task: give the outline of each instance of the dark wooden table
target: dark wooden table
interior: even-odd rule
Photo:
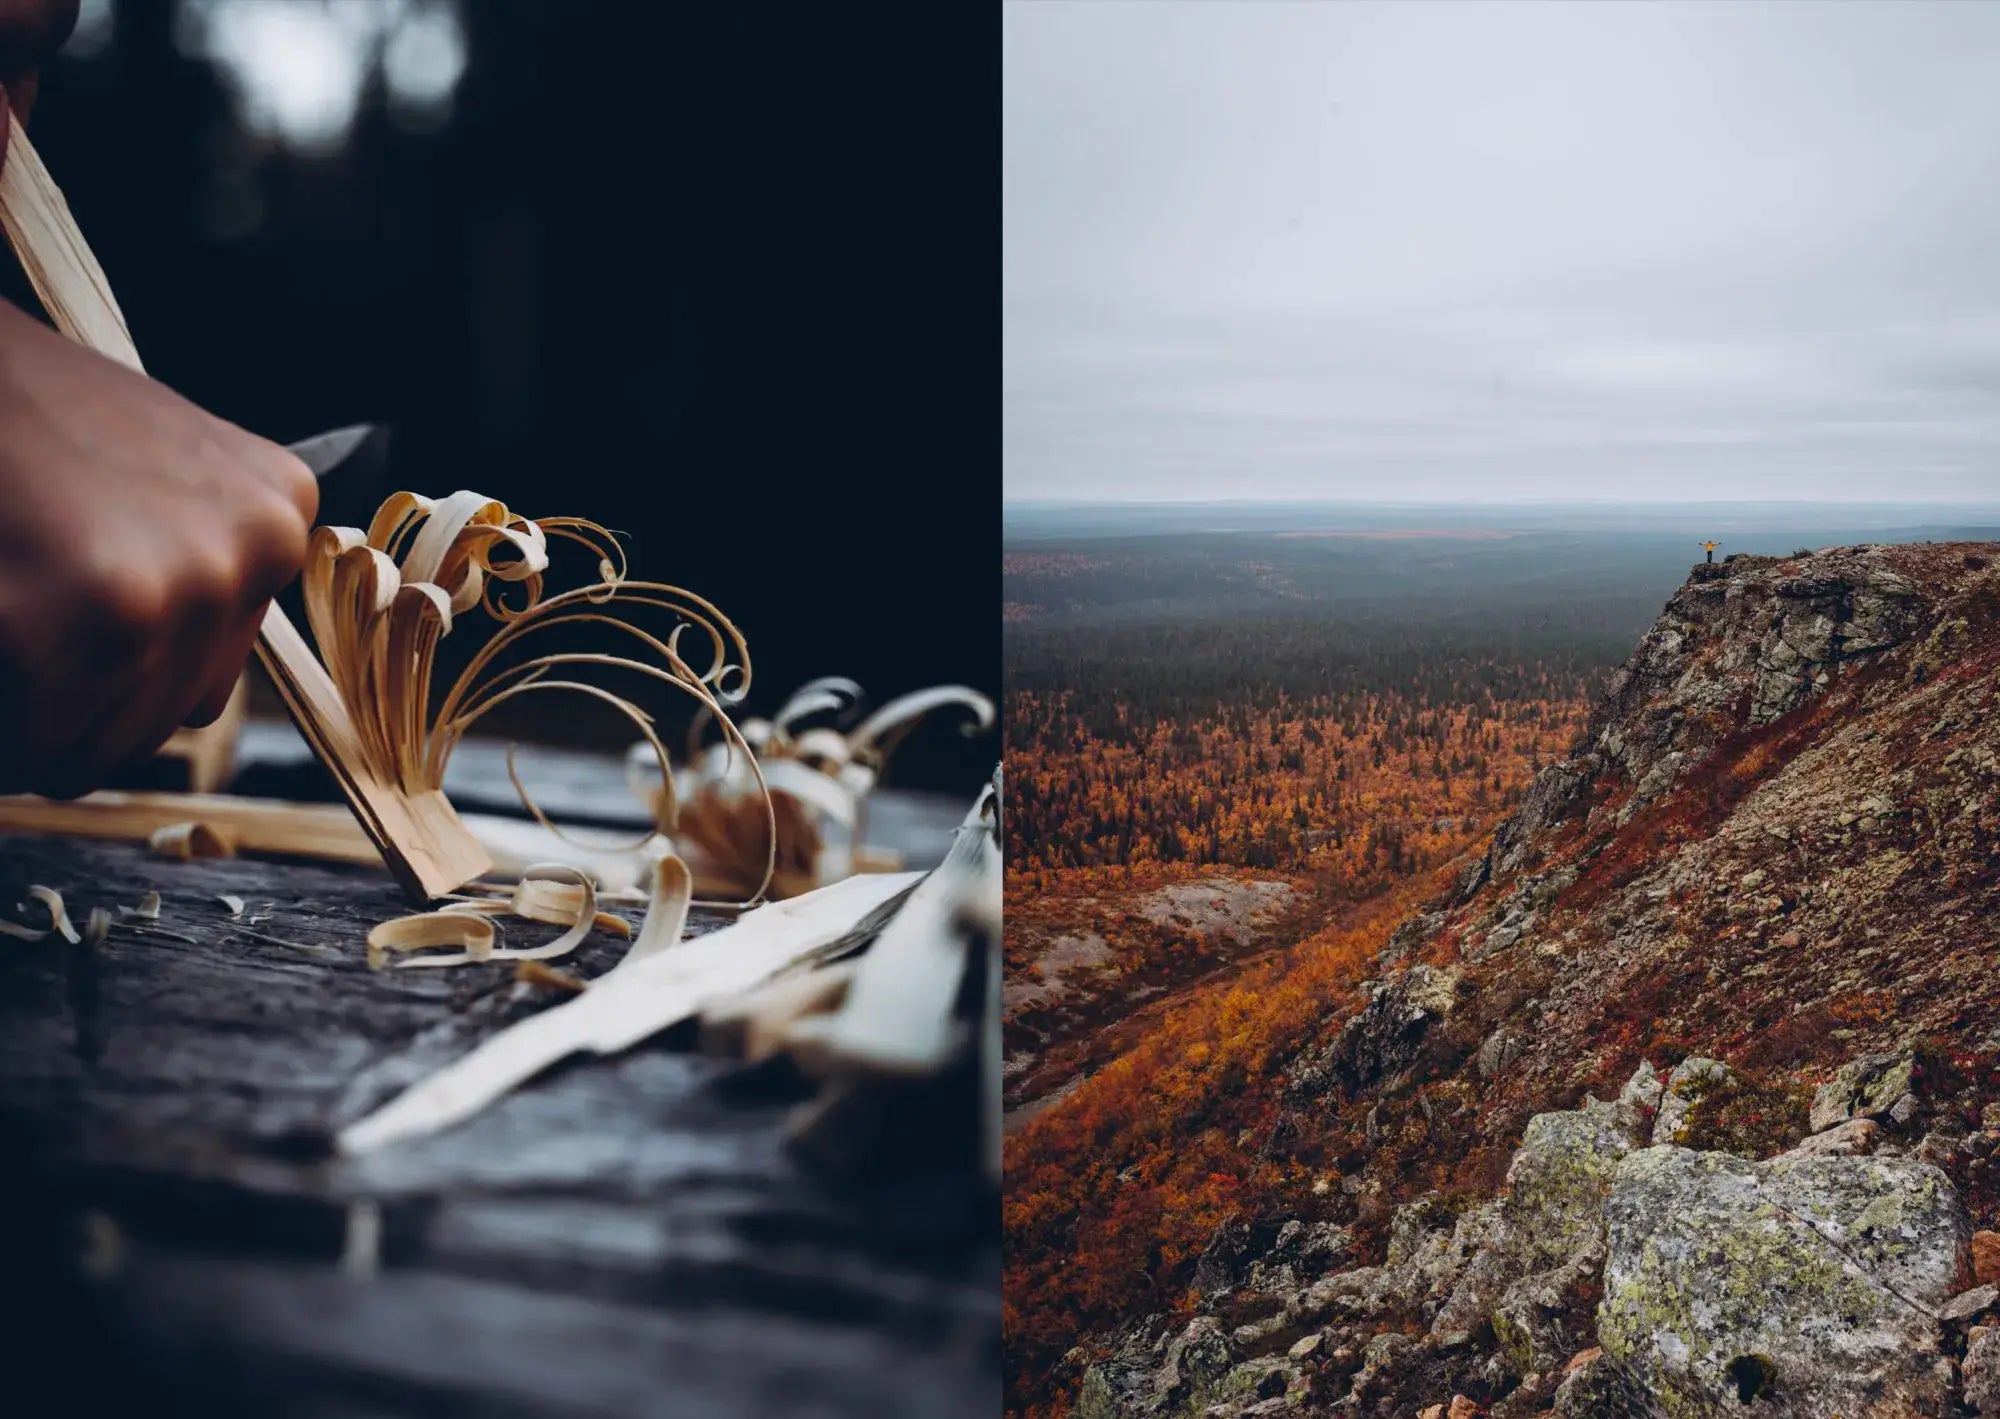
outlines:
[[[999,1413],[998,1203],[964,1153],[925,1154],[865,1177],[814,1165],[785,1145],[786,1126],[810,1088],[784,1066],[749,1068],[700,1056],[671,1035],[618,1058],[572,1061],[454,1131],[350,1161],[331,1154],[330,1132],[553,996],[513,980],[508,966],[370,973],[361,946],[369,925],[406,909],[383,872],[278,862],[173,863],[134,847],[71,840],[0,837],[0,910],[37,882],[62,891],[73,919],[159,891],[164,937],[118,928],[96,949],[0,938],[0,1193],[15,1240],[0,1271],[15,1312],[0,1413],[94,1413],[101,1404],[132,1403],[137,1414],[429,1415],[979,1416]],[[918,867],[941,855],[961,805],[890,795],[877,813]],[[571,963],[589,975],[614,960],[619,944],[591,941]],[[244,898],[244,918],[232,919],[220,894]]]

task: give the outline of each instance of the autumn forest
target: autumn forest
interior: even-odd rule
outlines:
[[[1657,591],[1598,546],[1585,556],[1439,538],[1357,542],[1151,535],[1071,544],[1042,542],[1007,555],[1008,982],[1007,1316],[1010,1411],[1059,1415],[1071,1381],[1062,1357],[1077,1337],[1133,1309],[1176,1306],[1194,1253],[1228,1211],[1307,1182],[1234,1146],[1268,1091],[1250,1085],[1279,1068],[1404,913],[1516,803],[1538,767],[1562,754],[1579,732],[1596,683],[1657,609]]]

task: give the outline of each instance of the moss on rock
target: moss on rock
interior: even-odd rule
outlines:
[[[1671,1419],[1741,1411],[1746,1374],[1757,1376],[1755,1400],[1772,1419],[1882,1419],[1944,1413],[1948,1368],[1938,1357],[1939,1330],[1927,1310],[1947,1299],[1965,1273],[1970,1228],[1949,1183],[1934,1167],[1906,1158],[1813,1157],[1755,1163],[1733,1156],[1660,1146],[1633,1153],[1619,1164],[1606,1208],[1608,1252],[1598,1338],[1607,1355],[1630,1368]]]

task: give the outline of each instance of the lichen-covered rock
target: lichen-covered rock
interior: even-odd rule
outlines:
[[[1985,1326],[1975,1328],[1970,1334],[1961,1367],[1963,1402],[1982,1419],[2000,1419],[2000,1328]]]
[[[1480,1079],[1491,1079],[1504,1072],[1516,1062],[1526,1050],[1527,1041],[1504,1026],[1495,1029],[1481,1044],[1475,1057],[1475,1067]]]
[[[1853,1119],[1808,1137],[1782,1156],[1791,1157],[1816,1156],[1857,1156],[1873,1153],[1881,1144],[1882,1127],[1869,1118]]]
[[[1231,1349],[1218,1321],[1211,1316],[1197,1315],[1167,1346],[1164,1362],[1154,1377],[1153,1396],[1155,1403],[1160,1406],[1197,1400],[1230,1369],[1232,1361]]]
[[[1563,1372],[1553,1400],[1554,1413],[1564,1419],[1651,1419],[1657,1412],[1643,1389],[1638,1384],[1627,1367],[1595,1347],[1573,1356]]]
[[[1641,1111],[1649,1119],[1656,1115],[1662,1102],[1664,1086],[1656,1071],[1649,1061],[1642,1061],[1635,1072],[1622,1088],[1617,1100],[1618,1104]]]
[[[1492,1311],[1491,1322],[1496,1340],[1518,1373],[1555,1368],[1587,1342],[1594,1331],[1594,1314],[1601,1292],[1601,1276],[1605,1255],[1601,1240],[1596,1240],[1558,1267],[1524,1277],[1510,1284]]]
[[[1510,1258],[1518,1275],[1555,1268],[1595,1243],[1602,1233],[1601,1207],[1619,1161],[1639,1143],[1631,1115],[1617,1106],[1588,1099],[1581,1110],[1537,1115],[1531,1119],[1507,1175],[1507,1191],[1494,1241]]]
[[[1094,1365],[1086,1369],[1072,1412],[1073,1419],[1119,1419],[1123,1411],[1118,1393],[1114,1391],[1103,1366]]]
[[[1203,1403],[1211,1408],[1220,1406],[1225,1414],[1239,1413],[1242,1407],[1264,1400],[1286,1396],[1302,1385],[1302,1378],[1296,1367],[1283,1359],[1265,1358],[1238,1364],[1217,1379],[1202,1397]]]
[[[1121,1358],[1088,1366],[1084,1373],[1077,1399],[1071,1410],[1072,1419],[1133,1419],[1151,1413],[1153,1408],[1153,1373],[1151,1368]]]
[[[1645,1111],[1632,1102],[1606,1103],[1587,1098],[1583,1109],[1537,1115],[1530,1122],[1508,1171],[1506,1196],[1462,1216],[1431,1280],[1430,1294],[1443,1299],[1430,1324],[1432,1337],[1473,1332],[1488,1324],[1515,1337],[1522,1355],[1536,1355],[1565,1343],[1576,1329],[1576,1309],[1595,1282],[1602,1244],[1601,1208],[1619,1159],[1640,1143]]]
[[[1733,1087],[1738,1079],[1735,1071],[1719,1060],[1698,1056],[1684,1059],[1672,1070],[1664,1087],[1651,1139],[1655,1144],[1682,1143],[1695,1106],[1704,1099]]]
[[[1820,1087],[1811,1105],[1810,1122],[1813,1133],[1820,1133],[1850,1118],[1886,1119],[1906,1096],[1914,1097],[1923,1082],[1923,1062],[1918,1051],[1908,1047],[1894,1052],[1864,1056],[1842,1066],[1833,1079]]]
[[[1269,1251],[1262,1260],[1264,1264],[1285,1263],[1325,1273],[1350,1252],[1353,1236],[1349,1229],[1328,1221],[1306,1222],[1292,1218],[1281,1225]]]
[[[1606,1355],[1625,1365],[1668,1416],[1734,1413],[1753,1399],[1770,1419],[1911,1419],[1945,1413],[1948,1367],[1939,1357],[1940,1330],[1931,1315],[1967,1278],[1969,1225],[1950,1184],[1937,1169],[1908,1158],[1800,1157],[1756,1163],[1729,1155],[1658,1146],[1633,1153],[1619,1164],[1605,1211],[1608,1250],[1598,1334]]]

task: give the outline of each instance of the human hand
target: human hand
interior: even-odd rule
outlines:
[[[205,724],[219,715],[253,645],[265,607],[300,569],[317,503],[317,482],[290,452],[208,414],[154,381],[86,349],[0,301],[0,790],[74,796],[104,781],[119,765],[148,756],[181,724]]]

